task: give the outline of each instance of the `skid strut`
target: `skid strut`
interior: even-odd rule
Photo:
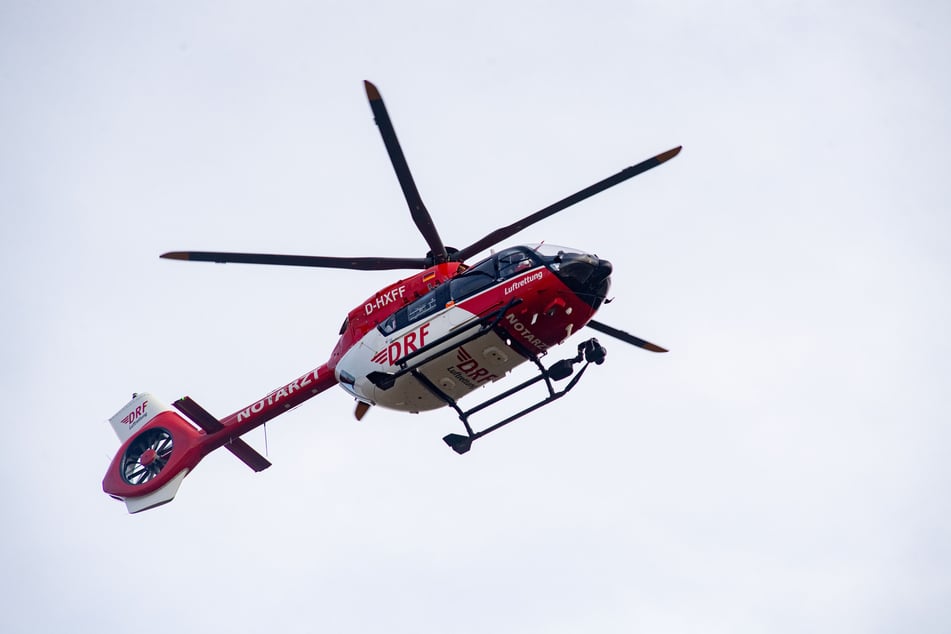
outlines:
[[[474,441],[560,398],[569,392],[580,380],[590,363],[602,364],[607,351],[593,338],[578,345],[578,353],[575,357],[558,361],[546,369],[536,354],[530,355],[531,360],[540,371],[537,375],[510,389],[467,410],[462,410],[454,399],[443,391],[416,368],[410,370],[411,375],[415,378],[433,394],[442,400],[456,411],[465,428],[467,435],[453,434],[446,435],[443,439],[456,453],[463,454],[469,451]],[[474,431],[469,421],[469,417],[541,381],[545,382],[549,395],[536,403],[478,432]],[[564,380],[574,373],[574,365],[584,363],[565,388],[560,391],[555,390],[552,381]]]

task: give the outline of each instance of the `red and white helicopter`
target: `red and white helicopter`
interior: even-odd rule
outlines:
[[[427,256],[418,258],[338,257],[184,251],[165,253],[161,257],[170,259],[370,270],[412,269],[421,271],[380,290],[349,312],[340,330],[340,337],[327,362],[221,420],[187,396],[167,406],[148,393],[137,394],[110,421],[122,443],[103,480],[103,491],[126,504],[131,514],[172,501],[184,477],[210,452],[223,446],[257,472],[272,464],[240,438],[244,434],[337,384],[357,400],[356,416],[359,421],[372,405],[410,413],[450,406],[464,424],[465,434],[448,434],[443,440],[460,455],[470,450],[473,441],[565,395],[576,385],[590,363],[602,364],[607,351],[593,337],[578,344],[576,355],[545,366],[541,359],[554,347],[585,327],[656,353],[665,349],[592,319],[607,297],[612,269],[610,262],[583,251],[544,244],[506,248],[470,266],[463,262],[547,217],[675,157],[682,148],[676,147],[621,171],[457,250],[445,246],[420,196],[377,87],[365,81],[369,103],[415,223],[430,248]],[[542,381],[548,395],[531,406],[476,432],[470,424],[470,416]],[[503,379],[513,368],[528,361],[537,366],[536,376],[465,410],[459,401],[485,384]],[[554,385],[571,378],[561,390]]]

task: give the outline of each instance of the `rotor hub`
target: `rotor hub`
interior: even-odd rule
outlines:
[[[155,449],[151,448],[147,448],[141,455],[138,462],[144,466],[149,466],[157,459],[158,455]]]

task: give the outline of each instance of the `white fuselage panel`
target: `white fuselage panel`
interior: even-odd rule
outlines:
[[[370,331],[342,357],[336,368],[337,377],[356,397],[371,403],[397,410],[416,412],[444,407],[447,403],[421,381],[410,374],[402,375],[390,389],[382,389],[367,378],[370,373],[377,372],[392,374],[401,371],[400,361],[409,354],[426,349],[408,363],[409,367],[418,366],[419,371],[441,391],[454,400],[458,400],[484,385],[502,377],[526,359],[509,346],[505,340],[491,330],[476,339],[460,345],[462,341],[479,331],[477,327],[466,328],[479,318],[462,308],[454,306],[387,336],[375,328]],[[435,347],[432,343],[453,332],[459,333]],[[354,380],[351,385],[346,385],[347,375]]]

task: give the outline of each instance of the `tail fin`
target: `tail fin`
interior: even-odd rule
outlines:
[[[172,411],[170,407],[161,402],[150,394],[146,393],[133,394],[133,399],[108,420],[109,421],[122,444],[139,429],[143,428],[158,414],[165,411]]]

